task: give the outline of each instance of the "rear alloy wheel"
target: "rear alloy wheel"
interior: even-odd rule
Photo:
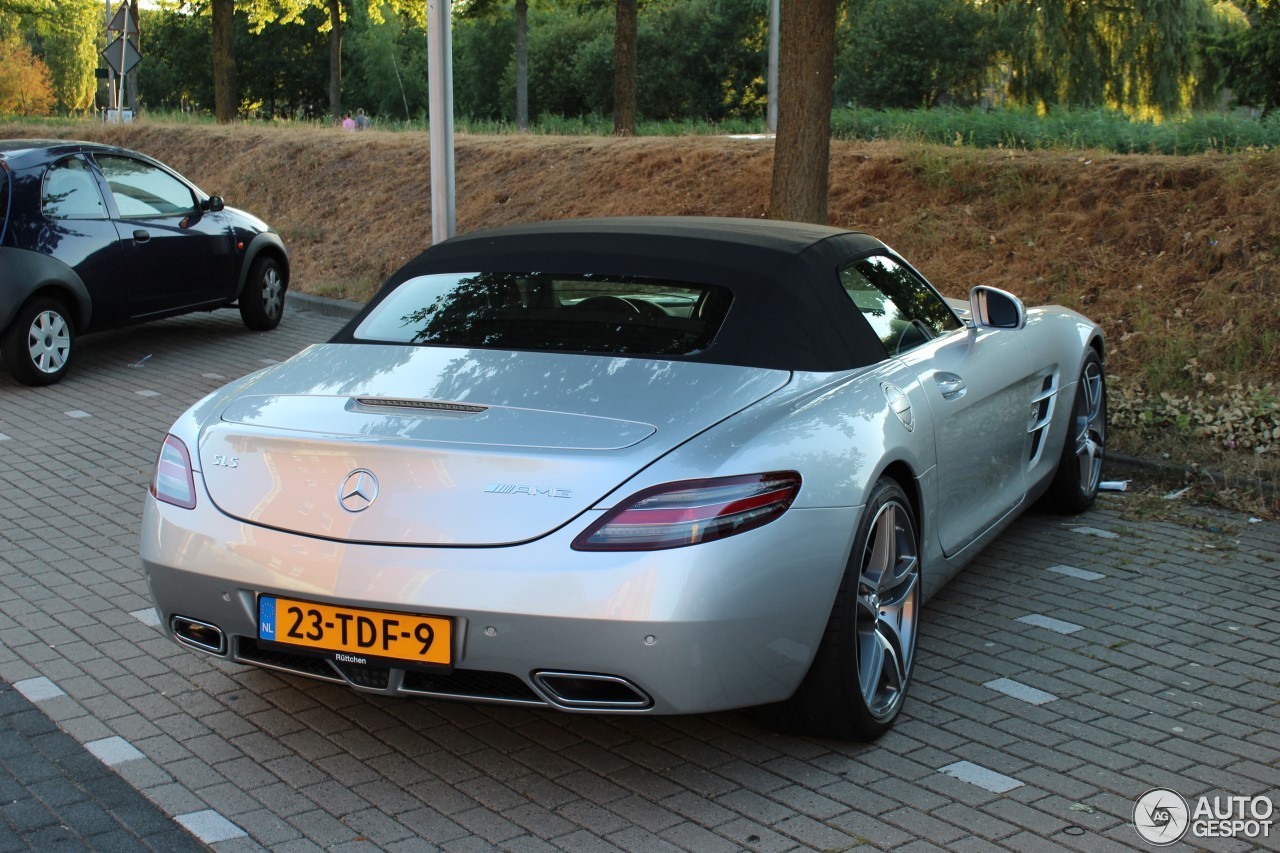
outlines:
[[[1070,428],[1054,479],[1046,495],[1046,502],[1055,509],[1074,514],[1087,510],[1096,498],[1101,480],[1106,441],[1107,402],[1105,376],[1102,361],[1095,351],[1090,350],[1085,360],[1077,386],[1070,421]]]
[[[0,342],[0,353],[10,374],[20,383],[31,386],[42,386],[58,382],[67,371],[72,356],[75,334],[71,318],[62,302],[55,298],[46,296],[32,299],[19,310]]]
[[[871,741],[888,731],[904,704],[914,665],[921,603],[921,576],[916,526],[910,502],[896,481],[886,478],[877,483],[866,506],[822,642],[808,674],[795,695],[779,709],[786,725],[815,736]]]
[[[247,327],[254,330],[270,330],[276,328],[282,319],[287,285],[278,262],[270,256],[261,256],[254,261],[239,300],[239,306],[242,319]]]

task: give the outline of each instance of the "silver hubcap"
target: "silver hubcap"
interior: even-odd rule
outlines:
[[[278,271],[270,266],[263,275],[261,296],[264,310],[268,318],[274,319],[281,315],[283,303],[283,288],[281,278]]]
[[[1074,444],[1078,467],[1079,484],[1083,494],[1090,495],[1096,490],[1100,481],[1105,444],[1105,435],[1104,378],[1100,366],[1092,363],[1087,366],[1079,384],[1077,396]]]
[[[39,371],[48,374],[57,373],[66,364],[71,345],[71,334],[64,318],[54,311],[43,311],[35,317],[29,330],[28,339],[29,352],[32,362]]]
[[[919,567],[915,536],[908,511],[896,500],[882,506],[873,521],[862,561],[857,598],[856,624],[859,684],[866,707],[874,718],[882,721],[892,717],[903,701],[914,655],[919,601]]]

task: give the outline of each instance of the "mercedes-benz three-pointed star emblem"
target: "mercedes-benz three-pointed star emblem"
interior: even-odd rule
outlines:
[[[348,511],[354,513],[360,512],[366,509],[376,500],[379,490],[378,480],[373,473],[365,469],[357,469],[348,474],[338,493],[338,500],[341,506]]]

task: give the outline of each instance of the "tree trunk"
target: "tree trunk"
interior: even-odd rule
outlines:
[[[329,97],[331,117],[335,123],[342,121],[341,90],[342,17],[341,12],[341,0],[328,0],[328,9],[331,28],[329,36]]]
[[[636,118],[637,34],[637,0],[617,0],[615,35],[614,134],[622,136],[634,135]]]
[[[833,91],[836,0],[784,0],[781,7],[779,63],[778,119],[769,209],[770,218],[827,224],[830,136]]]
[[[515,5],[516,27],[516,117],[518,129],[523,132],[529,130],[528,97],[527,19],[527,0],[516,0]]]
[[[212,0],[213,59],[214,69],[215,115],[218,123],[229,123],[236,120],[239,97],[236,92],[233,18],[234,12],[234,0]]]

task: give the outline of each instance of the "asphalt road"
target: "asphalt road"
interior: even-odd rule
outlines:
[[[155,625],[136,553],[142,497],[160,440],[175,415],[216,386],[326,338],[342,321],[294,309],[275,333],[248,333],[232,310],[83,339],[79,364],[60,386],[30,390],[0,377],[0,680],[0,743],[0,849],[47,849],[49,841],[111,850],[207,843],[216,849],[681,850],[953,850],[1146,849],[1133,825],[1135,799],[1153,787],[1171,788],[1194,805],[1200,795],[1280,798],[1280,524],[1109,494],[1080,519],[1030,514],[990,547],[926,607],[915,684],[896,729],[872,746],[779,735],[741,713],[671,718],[582,716],[484,705],[388,699],[198,656],[165,639]],[[1280,830],[1268,837],[1194,840],[1206,849],[1280,848]]]

